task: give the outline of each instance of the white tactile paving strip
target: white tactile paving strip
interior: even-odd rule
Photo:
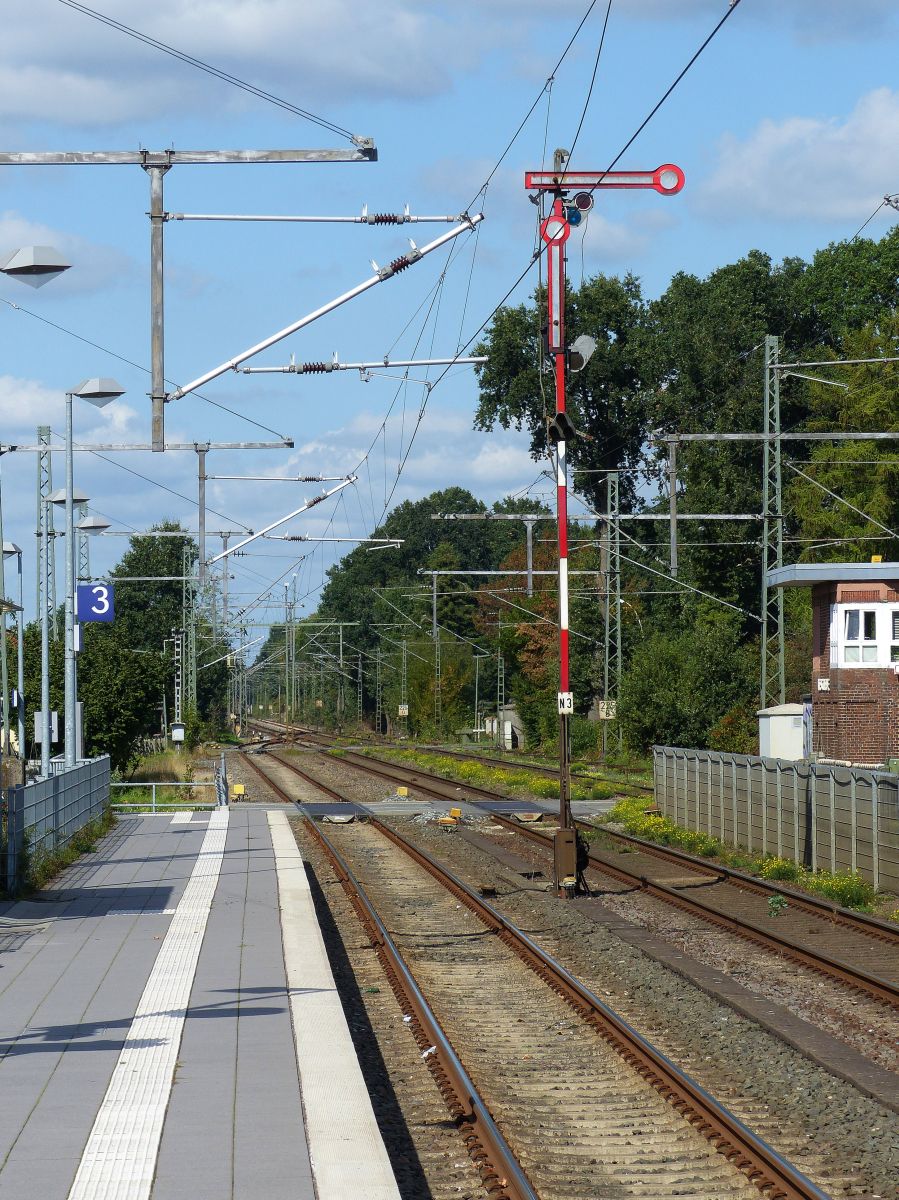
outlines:
[[[278,885],[284,955],[310,1159],[318,1200],[347,1200],[351,1197],[363,1197],[367,1200],[400,1200],[400,1194],[377,1123],[329,964],[300,851],[283,811],[269,811],[268,818],[273,844]]]
[[[150,1195],[161,1135],[192,985],[209,913],[221,871],[229,814],[226,807],[212,812],[199,855],[165,937],[140,1001],[104,1098],[90,1134],[68,1200],[145,1200]]]

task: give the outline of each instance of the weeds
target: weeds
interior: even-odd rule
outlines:
[[[27,842],[20,859],[21,866],[22,890],[28,892],[41,889],[56,875],[79,858],[82,854],[95,852],[96,842],[115,826],[117,818],[110,808],[106,808],[101,815],[85,825],[74,834],[65,845],[52,851],[32,847]]]
[[[424,753],[412,750],[389,750],[378,750],[379,756],[434,772],[456,782],[483,788],[530,795],[549,800],[559,799],[559,784],[557,779],[522,765],[497,766],[452,758],[438,753]],[[594,780],[572,780],[571,799],[594,802],[610,798],[620,793],[619,785],[598,777]]]
[[[630,798],[622,798],[600,821],[619,824],[626,833],[660,844],[672,846],[702,857],[713,858],[728,866],[754,874],[768,880],[790,882],[805,890],[832,900],[846,907],[862,911],[872,911],[877,895],[874,886],[853,872],[812,871],[793,861],[778,856],[755,854],[728,845],[706,834],[682,828],[665,816],[645,812],[645,802]]]

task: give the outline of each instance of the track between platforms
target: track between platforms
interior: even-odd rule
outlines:
[[[605,1182],[625,1195],[725,1197],[743,1195],[747,1178],[767,1197],[821,1199],[824,1195],[499,912],[427,854],[375,818],[332,835],[366,872],[364,882],[394,930],[405,927],[419,985],[439,994],[443,1020],[451,1022],[454,1042],[473,1038],[472,1051],[491,1094],[491,1107],[526,1164],[541,1197],[580,1197],[595,1193],[600,1173],[618,1171],[618,1180],[605,1176]],[[553,1002],[535,997],[520,972],[522,962],[619,1055],[613,1067],[604,1052],[562,1017],[550,1030],[566,1042],[547,1037],[546,1021],[535,1025],[533,1013],[544,1013]],[[702,1134],[736,1171],[723,1170],[725,1164],[694,1141],[688,1125]],[[464,924],[462,908],[492,934],[488,939]],[[640,1078],[667,1102],[660,1110]],[[280,763],[309,781],[308,774],[280,758]],[[541,1153],[534,1152],[534,1137],[546,1139]],[[672,1109],[686,1119],[671,1126]],[[255,761],[252,766],[265,778],[268,773]],[[621,1059],[635,1072],[622,1072]],[[652,1153],[661,1149],[664,1165]],[[385,837],[396,850],[385,850]],[[645,1139],[638,1126],[646,1122]]]
[[[899,1010],[899,933],[883,922],[808,898],[790,889],[782,889],[739,873],[646,843],[612,834],[613,841],[624,845],[635,854],[631,866],[620,853],[590,850],[590,867],[599,872],[766,949],[783,956],[885,1006]],[[397,784],[412,786],[422,794],[444,801],[460,801],[460,786],[427,772],[344,750],[339,762]],[[548,836],[494,811],[491,819],[551,852]],[[772,895],[784,895],[789,909],[777,919],[782,934],[763,925],[767,911],[766,898]],[[466,785],[462,788],[466,802],[496,803],[509,800],[506,796]],[[680,877],[674,884],[664,882],[659,861],[675,866]],[[716,887],[715,904],[695,894],[700,886],[705,897]],[[877,961],[877,974],[857,959]],[[580,822],[581,828],[596,829],[588,823]],[[276,753],[272,756],[286,765],[286,760]],[[695,880],[683,878],[685,872],[695,875]],[[825,944],[811,944],[818,937]]]
[[[463,1143],[493,1200],[539,1200],[514,1154],[497,1128],[486,1106],[453,1048],[383,923],[338,851],[311,819],[306,825],[331,862],[363,926],[367,931],[419,1047],[453,1120],[463,1131]],[[254,759],[246,758],[253,770],[287,803],[297,803]],[[283,763],[295,774],[333,799],[343,801],[344,797],[291,764]]]

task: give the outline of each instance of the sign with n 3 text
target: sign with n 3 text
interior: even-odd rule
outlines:
[[[574,711],[574,701],[572,692],[558,692],[558,713],[565,715],[571,715]]]
[[[114,621],[114,590],[112,585],[108,583],[97,583],[95,584],[79,584],[76,593],[76,618],[82,622],[102,622],[109,623]]]

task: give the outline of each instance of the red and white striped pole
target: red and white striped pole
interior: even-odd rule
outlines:
[[[569,718],[573,710],[573,697],[570,687],[568,586],[568,544],[567,511],[568,478],[564,422],[558,421],[566,412],[566,380],[567,354],[564,313],[566,276],[565,267],[565,244],[570,234],[571,227],[567,219],[561,193],[556,193],[550,214],[542,223],[541,236],[547,247],[547,299],[548,309],[547,344],[553,363],[556,409],[555,432],[558,436],[556,451],[559,622],[559,688],[560,826],[567,829],[571,824],[570,801],[570,741]]]
[[[555,443],[557,496],[559,623],[559,680],[560,826],[564,831],[572,828],[570,804],[570,739],[569,720],[574,710],[570,679],[569,644],[567,499],[568,482],[566,440],[574,431],[566,412],[566,371],[568,367],[568,349],[565,344],[565,247],[573,223],[592,207],[594,192],[606,189],[650,189],[665,197],[677,194],[684,187],[684,173],[677,165],[667,163],[651,171],[603,171],[567,172],[564,168],[569,152],[560,149],[555,152],[552,171],[530,171],[525,173],[525,187],[529,192],[552,196],[551,210],[541,223],[540,232],[547,253],[547,303],[548,307],[547,348],[552,361],[555,386],[556,413],[549,429],[550,439]],[[554,876],[557,889],[561,883],[559,863],[574,861],[557,854]],[[574,853],[570,833],[559,839],[559,847]],[[571,191],[577,192],[570,200],[566,199]],[[569,879],[572,873],[566,868],[565,875]]]

